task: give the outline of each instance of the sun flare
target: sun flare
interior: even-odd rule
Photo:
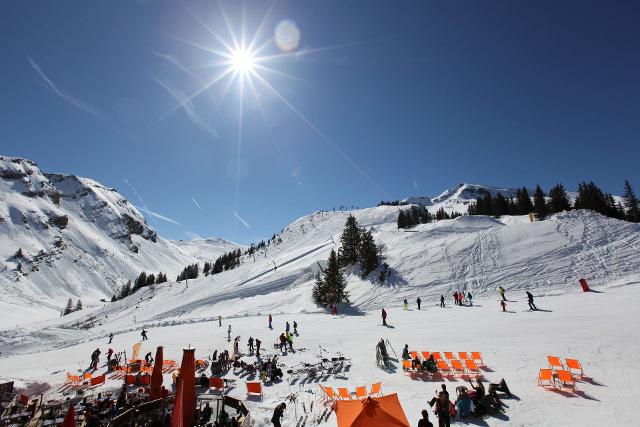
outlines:
[[[230,64],[235,71],[244,74],[251,72],[255,66],[255,57],[253,53],[246,49],[240,49],[232,52],[230,60]]]

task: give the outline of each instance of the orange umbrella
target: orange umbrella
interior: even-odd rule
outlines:
[[[152,374],[151,382],[150,395],[152,400],[158,399],[162,397],[162,393],[163,373],[162,371],[163,367],[163,347],[158,345],[156,353],[155,362]]]
[[[364,400],[339,400],[336,407],[337,423],[338,427],[409,427],[409,423],[397,397],[397,394],[393,394],[375,398],[370,397]]]
[[[192,427],[194,418],[196,398],[195,393],[195,356],[194,358],[195,349],[183,349],[183,357],[180,369],[180,374],[178,382],[171,425],[173,427]]]
[[[70,405],[62,423],[62,427],[76,427],[76,425],[75,410],[73,405]]]

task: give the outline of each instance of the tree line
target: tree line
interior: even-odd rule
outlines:
[[[156,275],[152,274],[148,274],[143,271],[138,276],[134,281],[128,280],[126,284],[122,287],[119,293],[112,296],[111,303],[124,298],[136,292],[141,288],[151,286],[155,284],[159,284],[164,283],[168,281],[166,274],[161,272]]]
[[[462,215],[457,212],[447,213],[442,207],[437,210],[435,214],[431,214],[427,209],[427,208],[421,205],[413,205],[409,208],[400,210],[398,214],[397,223],[398,229],[410,228],[416,225],[421,224],[429,223],[433,221],[439,221],[445,219],[452,219]]]
[[[348,293],[346,289],[346,280],[343,269],[357,264],[361,270],[362,277],[365,278],[379,266],[381,258],[379,248],[374,239],[371,231],[361,228],[353,215],[348,216],[340,239],[341,245],[337,252],[332,249],[329,256],[326,267],[323,271],[316,274],[315,284],[312,293],[312,297],[315,304],[325,308],[341,303],[348,303]]]
[[[549,215],[573,209],[586,209],[594,211],[606,216],[632,222],[640,222],[640,209],[638,200],[628,180],[624,180],[624,188],[623,203],[617,202],[611,194],[603,192],[593,181],[579,183],[576,201],[571,202],[563,185],[559,183],[552,187],[546,195],[539,185],[537,185],[532,198],[525,187],[517,190],[514,198],[508,198],[499,193],[494,196],[490,193],[479,189],[480,196],[477,201],[469,206],[468,215],[479,215],[499,216],[508,215],[525,215],[533,212],[539,220],[544,220]]]
[[[62,316],[65,316],[72,313],[83,309],[83,307],[82,303],[80,299],[78,299],[74,307],[73,299],[69,298],[67,304],[65,308],[62,312]]]

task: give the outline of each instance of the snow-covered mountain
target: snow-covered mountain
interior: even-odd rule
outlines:
[[[182,251],[190,256],[203,262],[214,261],[220,256],[226,253],[239,249],[244,250],[246,246],[229,241],[222,238],[212,237],[214,238],[194,238],[190,240],[173,240],[172,243],[179,247]]]
[[[190,250],[183,250],[172,242],[162,238],[147,223],[143,215],[113,188],[108,188],[93,180],[72,175],[43,173],[33,161],[11,157],[0,157],[0,308],[11,307],[16,320],[56,316],[69,298],[81,299],[86,306],[97,305],[101,299],[109,299],[127,279],[135,278],[142,270],[152,273],[164,272],[172,277],[186,265],[200,258]],[[202,256],[209,255],[214,260],[220,250],[216,248],[203,248],[198,242]]]
[[[436,197],[422,196],[412,196],[404,199],[403,202],[410,204],[415,204],[427,207],[429,211],[434,212],[441,208],[449,213],[456,212],[463,214],[467,212],[470,204],[475,202],[484,194],[488,193],[494,196],[500,193],[506,198],[515,198],[517,189],[513,188],[502,188],[483,185],[464,183],[459,183],[458,185],[446,190]]]

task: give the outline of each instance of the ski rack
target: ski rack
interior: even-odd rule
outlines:
[[[393,361],[398,362],[399,360],[397,354],[388,339],[385,339],[385,345],[392,350],[393,353],[395,357],[395,360]]]

